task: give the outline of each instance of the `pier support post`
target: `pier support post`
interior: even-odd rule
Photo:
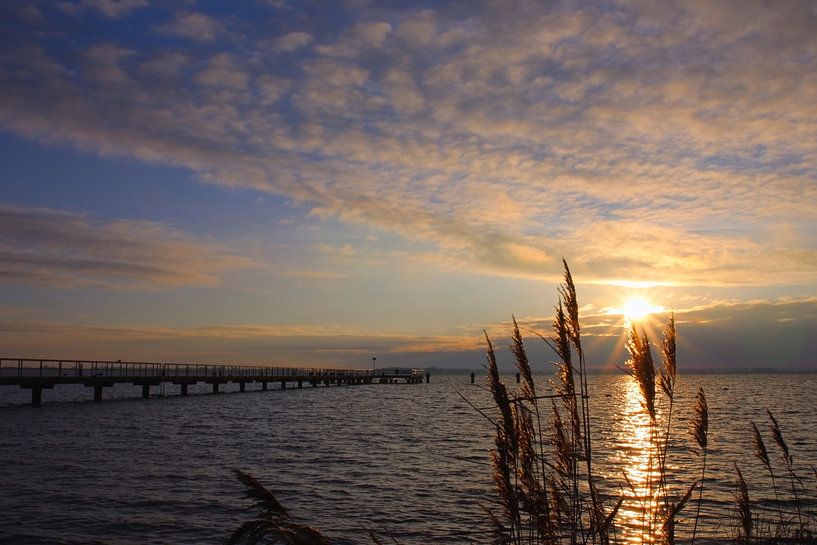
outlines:
[[[31,402],[32,406],[39,406],[41,403],[42,393],[42,389],[39,385],[32,386],[32,400]]]
[[[302,387],[302,380],[299,380],[297,384],[299,385],[297,386],[300,390]]]
[[[265,381],[263,382],[262,383],[262,389],[263,391],[267,391],[268,387],[268,383]]]
[[[475,383],[475,373],[473,372],[471,372],[470,377],[470,383],[473,384]]]
[[[281,388],[282,390],[286,389],[287,386],[285,385],[287,384],[285,380],[282,380],[281,383]]]
[[[188,394],[188,385],[187,383],[183,383],[180,385],[181,389],[181,396],[187,396]]]
[[[212,385],[212,390],[214,394],[220,393],[219,392],[219,384],[218,382],[214,382]]]
[[[100,384],[96,384],[98,385],[94,385],[94,401],[97,402],[101,402],[102,400],[102,390],[103,386]]]
[[[430,383],[430,374],[428,371],[426,374],[426,382],[427,384]]]
[[[245,392],[245,382],[240,382],[239,384],[240,392]]]
[[[142,387],[142,398],[146,398],[145,399],[149,398],[150,394],[150,385],[148,384],[143,384]]]

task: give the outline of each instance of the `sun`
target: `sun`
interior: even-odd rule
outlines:
[[[652,304],[643,298],[629,298],[620,310],[622,315],[629,321],[641,321],[651,314],[663,311],[663,307],[657,306]]]

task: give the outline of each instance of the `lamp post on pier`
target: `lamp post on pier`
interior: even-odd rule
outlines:
[[[372,369],[374,375],[376,360],[377,359],[376,357],[372,357],[373,365]]]

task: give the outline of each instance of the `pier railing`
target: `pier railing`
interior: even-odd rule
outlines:
[[[43,389],[50,389],[59,384],[81,384],[94,389],[94,401],[101,401],[103,388],[110,387],[118,383],[129,383],[142,387],[142,397],[149,398],[151,387],[169,383],[179,386],[181,395],[187,396],[188,386],[203,382],[211,385],[213,393],[218,393],[221,384],[238,383],[240,392],[245,392],[247,384],[260,383],[263,390],[268,390],[268,384],[280,383],[280,389],[287,389],[287,383],[297,384],[297,388],[302,388],[304,383],[312,386],[347,385],[397,382],[418,383],[422,382],[424,370],[412,368],[393,368],[377,370],[359,369],[281,367],[251,365],[170,363],[48,359],[0,358],[0,386],[17,386],[31,390],[32,406],[41,404]]]
[[[353,369],[281,367],[240,365],[197,364],[80,360],[0,358],[0,377],[41,378],[72,377],[159,377],[168,379],[179,378],[239,377],[258,378],[302,377],[306,378],[327,376],[349,378],[368,378],[374,375],[373,370]]]

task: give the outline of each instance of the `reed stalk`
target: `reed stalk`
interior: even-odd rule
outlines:
[[[236,477],[244,486],[244,497],[252,501],[252,506],[256,511],[256,515],[239,526],[227,541],[227,545],[255,545],[270,538],[291,545],[329,545],[329,539],[318,530],[293,520],[289,512],[278,500],[273,493],[266,488],[254,477],[248,473],[235,469],[234,473]]]
[[[699,493],[691,541],[691,544],[694,545],[699,521],[705,480],[707,457],[708,433],[708,407],[703,387],[700,387],[697,394],[691,430],[694,439],[701,450],[702,460],[702,466]]]
[[[805,527],[802,519],[801,504],[797,491],[796,484],[797,478],[795,475],[793,467],[793,458],[790,453],[788,446],[784,439],[778,422],[770,410],[766,409],[770,420],[770,428],[774,442],[779,448],[789,474],[792,492],[794,500],[798,522],[798,529],[797,536],[800,537],[804,534]]]
[[[748,545],[751,541],[753,530],[753,522],[747,485],[739,468],[736,462],[733,462],[737,476],[736,485],[736,496],[737,512],[741,530],[738,535],[738,541]]]
[[[665,509],[670,509],[666,478],[666,462],[671,430],[677,370],[676,351],[676,333],[674,312],[672,313],[668,322],[664,328],[664,336],[661,348],[663,368],[659,378],[659,384],[668,400],[668,406],[663,446],[660,454],[659,469],[661,493],[665,498]]]
[[[753,433],[753,453],[755,457],[759,459],[768,472],[770,477],[775,498],[778,515],[778,528],[782,529],[784,524],[783,515],[783,510],[780,501],[778,488],[768,452],[760,432],[756,424],[751,422]]]
[[[656,514],[653,501],[655,494],[652,478],[656,437],[655,386],[655,369],[648,337],[644,334],[638,332],[634,324],[632,324],[628,334],[626,345],[630,358],[626,363],[628,373],[634,379],[640,390],[642,407],[647,413],[649,417],[649,436],[650,440],[646,484],[647,495],[642,515],[642,542],[647,535],[652,537]]]
[[[594,515],[591,521],[591,529],[595,530],[604,527],[604,518],[600,519],[595,516],[604,512],[602,506],[597,503],[598,497],[592,493],[594,489],[592,465],[592,450],[589,395],[586,361],[581,339],[581,326],[579,318],[579,308],[575,285],[567,262],[563,257],[564,281],[559,291],[567,312],[570,340],[576,351],[579,365],[580,399],[582,415],[583,439],[582,443],[587,475],[587,481],[592,503],[591,514]],[[602,536],[600,540],[604,541],[606,537]]]
[[[515,461],[518,454],[518,445],[513,414],[506,386],[500,381],[495,353],[491,342],[486,332],[485,335],[488,348],[486,355],[488,363],[488,385],[499,413],[499,420],[496,427],[495,448],[491,453],[494,481],[505,520],[510,530],[511,539],[521,534],[521,521],[519,509],[519,504],[514,481],[516,475],[515,466]]]

